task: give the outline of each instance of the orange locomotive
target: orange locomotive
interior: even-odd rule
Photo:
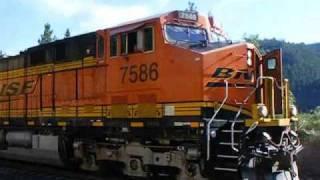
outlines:
[[[16,156],[29,156],[20,149],[30,152],[45,152],[55,154],[61,162],[67,165],[89,170],[101,169],[101,162],[116,164],[128,176],[146,177],[162,174],[172,175],[179,179],[199,179],[211,177],[218,178],[222,175],[243,179],[252,179],[272,177],[278,180],[288,176],[292,179],[298,179],[295,157],[301,148],[298,137],[292,127],[296,122],[296,108],[290,105],[288,98],[288,81],[282,77],[281,50],[276,50],[262,56],[253,44],[245,43],[233,43],[227,40],[215,25],[211,17],[199,16],[197,12],[183,11],[174,11],[91,33],[60,40],[28,49],[17,56],[4,59],[0,62],[1,99],[0,106],[1,129],[0,133],[1,153],[14,152]]]

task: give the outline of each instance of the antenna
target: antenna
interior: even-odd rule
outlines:
[[[187,7],[186,11],[195,12],[197,11],[197,7],[196,7],[194,2],[189,1],[188,4],[188,9]]]

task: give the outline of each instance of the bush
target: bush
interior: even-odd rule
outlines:
[[[320,106],[318,106],[318,107],[308,113],[303,113],[299,115],[299,133],[303,141],[310,142],[316,142],[320,141]]]

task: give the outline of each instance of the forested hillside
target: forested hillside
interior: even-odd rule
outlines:
[[[285,77],[289,78],[292,90],[295,96],[300,110],[307,111],[316,107],[316,106],[320,106],[320,43],[316,44],[309,44],[300,43],[298,44],[294,43],[290,43],[274,39],[266,39],[262,40],[258,40],[261,47],[265,52],[278,48],[282,48],[283,52],[284,70]]]

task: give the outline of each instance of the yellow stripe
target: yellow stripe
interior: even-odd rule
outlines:
[[[54,68],[55,71],[60,71],[69,69],[80,68],[82,66],[82,62],[80,61],[73,61],[75,62],[70,62],[58,64],[55,65]]]
[[[30,126],[34,126],[35,124],[35,122],[33,121],[27,121],[27,125]]]
[[[10,110],[10,116],[13,117],[24,117],[25,113],[25,110]]]
[[[7,78],[7,71],[3,72],[0,72],[0,79],[4,79]]]
[[[30,67],[26,69],[27,73],[27,75],[35,75],[39,74],[44,73],[52,72],[53,70],[54,65],[52,64],[47,64],[43,65]]]
[[[285,126],[289,126],[290,124],[290,119],[288,118],[281,118],[279,119],[273,119],[268,122],[263,122],[259,121],[258,126],[265,127],[276,126],[280,126],[284,127]],[[249,127],[254,123],[258,121],[251,119],[247,119],[245,122],[245,126]]]
[[[207,103],[203,102],[188,102],[184,103],[169,103],[164,105],[175,106],[176,108],[180,108],[195,107],[201,107],[205,105]]]
[[[175,107],[176,111],[200,111],[201,109],[201,107],[176,107],[176,109]]]
[[[13,78],[24,76],[24,69],[20,69],[16,70],[8,71],[8,77]]]
[[[0,112],[0,117],[8,117],[9,115],[9,111],[5,111],[3,110],[1,111]]]
[[[134,118],[161,118],[163,116],[162,113],[162,104],[153,104],[149,103],[151,104],[140,104],[132,105],[133,117]]]
[[[39,110],[40,109],[31,109],[33,110],[28,110],[27,112],[27,116],[30,117],[39,117],[39,113],[40,115]]]
[[[40,110],[40,116],[43,117],[53,117],[54,115],[53,109],[51,108],[43,108],[41,112]]]
[[[96,59],[93,57],[88,57],[81,60],[74,60],[70,62],[67,62],[59,64],[51,64],[53,63],[43,65],[35,66],[27,68],[22,68],[14,70],[8,71],[0,72],[0,81],[1,79],[14,78],[23,77],[26,75],[30,76],[31,75],[36,75],[44,73],[49,73],[49,72],[66,70],[78,68],[82,67],[82,65],[85,67],[95,66],[97,63],[96,64]]]
[[[201,115],[201,111],[176,111],[174,116],[200,116]]]
[[[174,113],[166,116],[201,116],[201,107],[209,107],[216,108],[220,105],[218,103],[196,102],[190,103],[180,103],[158,104],[146,104],[124,105],[94,106],[95,105],[87,106],[82,106],[78,107],[78,117],[96,117],[119,118],[159,118],[163,117],[164,113],[165,106],[169,105],[174,107]],[[43,108],[41,112],[39,109],[28,110],[27,115],[30,117],[76,117],[77,113],[76,107],[57,107],[54,113],[52,108]],[[10,115],[12,117],[24,117],[24,110],[11,110]],[[237,112],[240,108],[227,105],[223,105],[223,109]],[[9,117],[8,111],[1,110],[0,113],[0,117]],[[251,116],[251,112],[247,110],[243,110],[242,113]]]
[[[131,105],[120,104],[118,105],[112,105],[107,107],[107,118],[132,118],[133,114],[132,110],[133,106]]]
[[[133,127],[140,127],[138,128],[143,127],[144,127],[144,123],[142,122],[130,122],[130,126]]]
[[[100,117],[104,116],[103,111],[104,110],[102,106],[83,106],[78,108],[78,116],[81,117]]]
[[[96,122],[92,122],[92,126],[96,127],[100,127],[104,126],[104,123],[100,121]]]
[[[240,107],[234,107],[229,105],[225,105],[221,108],[224,109],[231,111],[238,112],[239,108]],[[251,112],[247,110],[243,109],[241,112],[246,115],[251,116]],[[221,104],[216,105],[218,106]]]
[[[200,122],[191,122],[190,127],[193,128],[199,128],[200,126]]]
[[[64,126],[62,127],[67,126],[67,122],[60,121],[56,124],[59,126]]]
[[[103,117],[103,114],[99,113],[80,113],[79,112],[78,117]]]

